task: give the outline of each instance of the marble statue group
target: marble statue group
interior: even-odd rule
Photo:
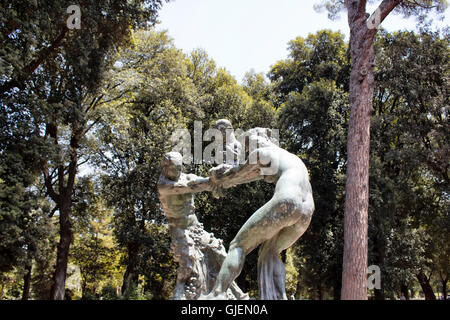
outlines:
[[[172,242],[172,249],[175,260],[178,264],[176,285],[172,299],[180,300],[217,299],[241,300],[250,298],[237,285],[234,281],[243,268],[246,256],[259,246],[258,270],[259,300],[274,300],[287,299],[285,289],[286,274],[284,265],[280,257],[280,253],[294,244],[309,226],[314,209],[314,202],[307,169],[302,161],[295,155],[279,147],[272,135],[272,130],[265,128],[254,128],[245,132],[242,144],[237,140],[230,122],[224,118],[214,123],[213,128],[228,136],[222,148],[224,162],[209,170],[209,177],[201,177],[183,172],[183,156],[177,152],[171,152],[164,154],[162,162],[162,171],[158,184],[158,192],[162,207],[168,221]],[[194,194],[201,192],[211,192],[216,198],[224,196],[224,190],[260,179],[275,184],[275,190],[271,199],[255,212],[249,218],[242,226],[230,244],[227,252],[221,240],[205,230],[195,215]],[[248,158],[243,162],[242,154]]]

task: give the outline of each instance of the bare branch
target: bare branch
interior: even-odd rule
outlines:
[[[91,109],[95,109],[95,108],[99,101],[103,99],[104,94],[100,94],[100,95],[95,97],[87,108],[86,107],[85,113],[87,114]]]
[[[94,126],[101,120],[101,116],[98,117],[84,130],[83,135],[86,135],[92,128]]]
[[[376,10],[372,15],[373,16],[378,10],[379,18],[379,23],[382,23],[387,16],[391,13],[393,9],[399,5],[404,0],[383,0],[382,2]]]
[[[57,204],[52,210],[49,215],[48,217],[50,218],[53,217],[54,213],[59,209],[59,207]]]
[[[52,178],[49,174],[49,171],[47,165],[44,165],[43,171],[44,177],[44,181],[47,191],[48,194],[52,199],[54,201],[57,203],[59,203],[60,197],[60,195],[55,192],[53,186],[52,182]]]

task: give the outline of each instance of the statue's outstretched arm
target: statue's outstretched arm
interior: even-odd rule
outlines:
[[[200,177],[193,175],[189,175],[191,178],[187,183],[183,183],[170,181],[162,177],[158,183],[158,192],[165,194],[179,194],[196,193],[206,191],[212,191],[212,185],[209,178]]]
[[[255,164],[251,163],[247,160],[244,164],[232,167],[226,170],[222,173],[220,169],[218,170],[211,170],[210,173],[212,177],[213,183],[220,184],[222,188],[230,188],[239,184],[243,184],[259,180],[265,178],[260,172],[260,164],[256,163]]]

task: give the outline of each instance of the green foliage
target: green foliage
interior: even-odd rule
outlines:
[[[122,295],[122,299],[127,300],[150,300],[152,299],[152,295],[150,291],[145,292],[142,288],[142,287],[134,283],[133,283],[127,292],[123,297]]]
[[[285,264],[286,272],[286,292],[288,299],[297,292],[299,276],[299,271],[297,267],[299,263],[298,262],[298,256],[296,255],[295,248],[292,247],[286,250],[286,260]]]
[[[102,289],[101,294],[100,294],[103,300],[118,300],[119,298],[117,294],[116,288],[111,285],[107,285]]]
[[[298,38],[290,43],[290,59],[275,64],[270,73],[275,86],[274,90],[280,104],[278,121],[282,135],[282,146],[302,159],[308,168],[314,195],[316,209],[310,226],[297,244],[296,253],[303,258],[295,261],[300,270],[301,286],[305,286],[309,289],[302,289],[303,294],[322,299],[327,288],[333,288],[335,296],[340,289],[340,278],[342,247],[343,177],[345,173],[346,149],[346,136],[348,113],[348,100],[345,82],[339,83],[340,79],[349,70],[346,55],[347,49],[341,34],[321,30],[317,35],[309,35],[306,39]]]
[[[380,264],[385,295],[392,298],[398,291],[400,286],[413,286],[417,274],[422,271],[431,275],[443,257],[448,260],[448,248],[445,244],[447,231],[444,221],[448,219],[443,213],[449,205],[447,194],[448,184],[448,162],[443,155],[449,148],[447,139],[448,125],[447,121],[449,40],[448,35],[424,30],[419,34],[408,32],[400,32],[392,34],[382,33],[375,44],[377,65],[375,75],[377,83],[374,99],[374,114],[372,118],[371,167],[370,187],[371,191],[369,226],[370,242],[369,263]]]
[[[12,235],[0,253],[6,257],[4,269],[9,269],[13,266],[24,264],[16,259],[21,259],[23,248],[33,248],[27,238],[20,235],[22,229],[29,238],[33,233],[32,228],[22,223],[28,221],[26,215],[32,211],[27,201],[29,190],[34,191],[33,186],[37,173],[43,172],[46,192],[56,206],[50,213],[59,212],[61,224],[61,243],[66,244],[58,247],[58,270],[64,270],[67,266],[62,265],[67,257],[71,239],[71,226],[70,222],[71,200],[80,159],[86,158],[86,134],[101,118],[101,112],[96,108],[103,98],[102,87],[115,52],[119,46],[127,43],[131,32],[134,28],[155,23],[156,11],[161,7],[161,0],[127,2],[119,1],[98,2],[92,1],[83,3],[82,30],[68,30],[66,23],[66,9],[74,3],[67,1],[34,1],[30,4],[26,1],[2,2],[0,24],[2,28],[0,57],[1,135],[2,176],[2,183],[6,183],[2,197],[2,205],[9,206],[1,216],[6,220],[4,233]],[[15,158],[17,172],[13,174],[6,171],[15,168],[9,157]],[[9,200],[15,202],[11,208]]]
[[[80,268],[82,297],[84,299],[88,299],[95,296],[102,291],[103,286],[110,285],[115,282],[117,288],[121,277],[120,258],[121,254],[113,240],[112,233],[112,210],[105,206],[105,201],[100,195],[100,191],[98,187],[96,188],[91,178],[85,177],[78,182],[74,197],[74,243],[71,252],[71,261]]]
[[[322,30],[315,34],[311,34],[306,38],[299,37],[289,42],[288,48],[289,52],[289,59],[277,62],[271,69],[268,75],[274,87],[274,98],[277,106],[281,105],[286,99],[289,94],[294,92],[301,93],[304,87],[313,82],[322,79],[334,80],[337,87],[343,90],[348,90],[348,86],[350,70],[349,59],[347,53],[347,46],[344,41],[344,35],[339,32],[333,32],[330,30]]]
[[[0,273],[15,270],[19,277],[24,275],[26,267],[32,265],[34,260],[38,263],[47,258],[47,252],[52,245],[47,236],[53,232],[52,220],[48,217],[50,210],[50,205],[40,190],[41,186],[36,179],[36,172],[32,162],[25,155],[32,154],[33,150],[26,150],[27,146],[23,144],[17,143],[4,149],[0,156]]]
[[[138,275],[145,275],[145,284],[141,289],[157,298],[169,298],[171,293],[168,289],[174,281],[174,265],[170,252],[170,241],[166,230],[159,225],[165,220],[160,208],[156,185],[160,174],[160,161],[163,154],[171,147],[170,138],[175,129],[188,125],[188,122],[203,114],[196,104],[198,95],[193,82],[189,76],[187,59],[177,50],[164,32],[142,31],[133,35],[131,47],[123,47],[118,57],[119,65],[113,72],[112,80],[119,84],[114,94],[122,98],[104,106],[107,116],[98,128],[97,135],[100,141],[95,150],[97,154],[94,160],[104,171],[103,179],[104,196],[115,209],[113,222],[115,238],[120,246],[127,250],[125,261],[127,268],[126,274],[134,279],[127,290],[128,280],[124,280],[123,292],[125,297],[131,298],[136,297],[130,292],[137,283]]]
[[[376,122],[379,136],[378,141],[390,141],[382,145],[385,149],[381,151],[384,156],[383,160],[388,161],[395,169],[399,163],[415,169],[425,163],[436,177],[447,184],[450,180],[450,168],[447,157],[450,148],[447,136],[450,129],[448,119],[449,93],[448,76],[450,72],[449,65],[450,58],[449,41],[449,34],[444,34],[442,38],[438,32],[423,32],[418,35],[411,32],[403,32],[392,34],[385,34],[379,39],[376,48],[383,53],[377,56],[378,71],[376,73],[377,87],[376,98],[374,107],[380,117]],[[399,144],[402,148],[396,148]]]
[[[431,260],[443,261],[447,258],[445,240],[446,229],[432,229],[426,226],[443,226],[446,218],[441,208],[448,208],[448,199],[445,195],[448,165],[443,154],[448,153],[447,139],[442,139],[448,131],[446,117],[448,70],[448,36],[440,37],[439,33],[424,31],[419,35],[409,32],[390,34],[382,32],[375,45],[377,65],[376,74],[377,86],[375,91],[372,124],[369,223],[369,264],[380,265],[382,274],[382,291],[386,297],[396,297],[402,285],[415,286],[416,275],[421,270],[430,271],[436,266]],[[298,244],[298,255],[303,258],[295,262],[300,271],[298,285],[307,286],[299,291],[312,297],[323,297],[322,287],[333,288],[334,296],[338,298],[342,244],[342,220],[346,155],[346,132],[348,115],[347,94],[348,86],[330,73],[330,79],[323,75],[315,79],[307,74],[307,70],[333,70],[334,60],[323,55],[319,61],[312,52],[320,51],[305,42],[312,43],[333,55],[348,52],[342,41],[330,41],[336,36],[329,32],[318,32],[321,37],[309,36],[307,40],[299,38],[292,42],[290,59],[276,63],[270,73],[273,84],[274,95],[279,105],[279,121],[284,147],[302,157],[310,172],[316,206],[314,217],[309,228]],[[348,64],[343,66],[341,72],[348,72]],[[441,243],[444,247],[438,250],[434,243]],[[439,252],[439,258],[432,252]],[[339,47],[333,49],[330,44]]]

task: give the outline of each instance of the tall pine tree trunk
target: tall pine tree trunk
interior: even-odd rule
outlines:
[[[350,46],[351,66],[350,85],[349,89],[350,115],[347,139],[347,169],[344,226],[344,248],[341,299],[346,300],[367,300],[367,294],[368,228],[369,180],[370,120],[374,87],[374,77],[373,64],[374,60],[373,43],[378,26],[393,9],[399,4],[402,0],[383,0],[371,18],[366,11],[366,0],[346,0],[345,4],[348,14],[348,22],[350,29]]]
[[[346,192],[344,226],[344,249],[341,299],[346,300],[367,300],[367,292],[368,230],[369,169],[370,119],[374,86],[373,63],[374,56],[373,49],[373,32],[367,32],[364,19],[349,9],[349,21],[351,33],[350,40],[351,65],[350,88],[349,98],[350,102],[350,115],[348,131],[347,148],[348,158],[347,163]]]

